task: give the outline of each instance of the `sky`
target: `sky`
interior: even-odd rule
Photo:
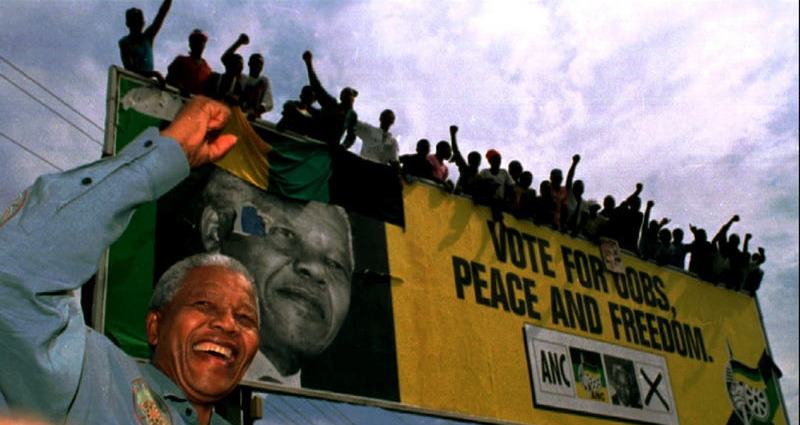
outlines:
[[[381,110],[391,107],[398,117],[392,132],[399,137],[401,153],[412,153],[417,139],[447,140],[449,124],[458,124],[462,151],[498,149],[506,162],[515,158],[534,174],[534,187],[556,167],[566,170],[574,153],[583,156],[575,175],[586,183],[586,197],[601,200],[608,193],[620,200],[633,191],[636,182],[644,183],[643,200],[655,200],[654,217],[670,217],[670,227],[699,225],[712,234],[735,213],[742,217],[731,231],[754,234],[751,246],[766,248],[765,278],[759,296],[771,348],[784,374],[781,382],[791,421],[798,422],[798,1],[503,1],[240,1],[176,0],[155,43],[155,68],[164,71],[174,56],[187,53],[187,36],[194,27],[206,30],[210,36],[205,55],[212,68],[221,70],[220,55],[244,31],[252,42],[240,50],[245,56],[258,51],[264,55],[276,105],[295,98],[306,79],[301,53],[312,49],[319,77],[332,94],[349,85],[360,91],[356,106],[360,119],[376,124]],[[64,170],[99,158],[103,133],[14,70],[7,60],[33,77],[100,127],[104,124],[108,66],[120,63],[116,40],[125,34],[124,11],[131,6],[141,7],[149,24],[157,11],[160,1],[44,0],[2,0],[0,8],[0,126],[0,205],[7,205],[40,174],[56,171],[54,167],[8,140],[7,136]],[[6,80],[10,79],[96,140],[78,131]],[[264,117],[275,122],[279,117],[279,107]]]

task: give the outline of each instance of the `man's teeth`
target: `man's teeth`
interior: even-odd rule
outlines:
[[[218,354],[222,356],[226,359],[230,358],[232,353],[230,348],[229,348],[212,343],[198,343],[193,346],[193,350],[198,351],[209,352]]]

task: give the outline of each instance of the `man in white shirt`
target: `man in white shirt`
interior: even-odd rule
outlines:
[[[243,92],[242,105],[244,111],[251,120],[259,117],[263,114],[273,109],[273,99],[269,80],[265,75],[261,75],[264,65],[264,57],[258,53],[253,53],[248,60],[249,75],[242,75],[240,80]]]
[[[398,162],[398,153],[399,149],[397,140],[389,131],[390,127],[395,123],[395,115],[392,110],[386,109],[379,116],[380,127],[378,128],[358,120],[356,127],[356,136],[362,140],[362,148],[360,154],[362,157],[376,162],[383,163]]]

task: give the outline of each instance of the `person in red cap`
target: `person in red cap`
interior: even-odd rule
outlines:
[[[167,83],[176,87],[180,90],[182,95],[187,96],[191,94],[203,94],[207,81],[211,75],[211,69],[202,56],[208,37],[204,32],[199,29],[195,29],[189,36],[190,56],[181,55],[175,58],[168,68],[168,73],[166,79]]]

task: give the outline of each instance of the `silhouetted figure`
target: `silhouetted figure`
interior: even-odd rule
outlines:
[[[154,70],[153,49],[154,40],[162,25],[173,0],[164,0],[152,24],[143,31],[145,23],[142,10],[138,8],[131,8],[126,11],[126,25],[129,30],[129,34],[121,38],[118,43],[122,62],[125,69],[132,71],[149,78],[156,78],[161,85],[165,82],[162,74]]]
[[[520,175],[518,180],[512,189],[510,199],[510,211],[516,218],[532,220],[534,216],[536,204],[536,191],[530,188],[533,182],[533,174],[529,171],[523,171]]]
[[[598,213],[598,220],[600,221],[598,224],[598,236],[618,240],[618,236],[612,222],[612,217],[615,217],[616,203],[615,198],[611,195],[606,195],[603,200],[603,204],[602,208]]]
[[[576,154],[572,159],[573,161],[569,171],[566,184],[567,198],[562,208],[562,231],[568,231],[575,235],[577,230],[582,226],[583,213],[585,212],[585,206],[582,196],[584,192],[584,184],[582,180],[577,180],[573,181],[576,167],[580,160],[580,155]]]
[[[740,241],[738,234],[731,234],[728,238],[725,251],[722,254],[727,258],[728,264],[728,268],[723,274],[723,280],[727,288],[734,290],[741,290],[744,284],[750,261],[749,246],[749,242],[752,236],[749,232],[745,236],[743,246],[740,251],[738,247]]]
[[[242,93],[242,88],[240,80],[244,66],[243,57],[235,51],[239,49],[238,48],[249,43],[249,37],[245,34],[240,34],[236,41],[225,51],[221,57],[221,61],[225,68],[225,72],[221,74],[214,72],[207,81],[206,94],[212,98],[223,101],[227,104],[238,107]]]
[[[534,223],[541,225],[553,226],[553,212],[554,208],[553,203],[553,198],[551,192],[550,180],[544,180],[540,182],[539,193],[536,199],[536,203],[534,215]]]
[[[659,227],[657,234],[657,244],[655,248],[653,258],[659,266],[669,265],[671,258],[671,251],[670,247],[671,243],[671,233],[668,229]]]
[[[516,184],[519,179],[521,175],[524,170],[521,163],[517,160],[513,160],[509,162],[508,168],[508,172]]]
[[[451,161],[455,162],[459,171],[459,177],[455,187],[455,193],[459,194],[462,193],[473,197],[478,176],[481,159],[480,153],[473,151],[469,153],[466,161],[461,153],[457,143],[456,135],[458,131],[458,127],[452,124],[449,129],[450,130],[451,144],[453,152]]]
[[[636,253],[638,248],[638,244],[641,227],[643,219],[643,214],[639,211],[641,206],[641,200],[639,197],[643,187],[642,183],[637,183],[636,190],[617,207],[611,220],[611,225],[621,248]]]
[[[202,94],[206,88],[206,84],[212,72],[209,66],[202,56],[208,37],[202,30],[195,29],[189,36],[190,55],[186,56],[181,55],[175,58],[168,68],[168,73],[166,79],[167,83],[178,88],[183,96],[187,96],[191,94]]]
[[[416,145],[416,153],[403,155],[399,158],[402,165],[402,172],[404,176],[413,176],[422,178],[432,180],[432,170],[431,165],[427,158],[430,151],[430,142],[426,139],[420,139]]]
[[[434,154],[430,154],[427,159],[431,165],[432,175],[433,180],[444,185],[452,190],[452,182],[448,181],[449,171],[446,162],[452,157],[452,151],[450,145],[445,141],[439,141],[436,146],[436,150]]]
[[[691,257],[690,258],[689,271],[696,274],[702,279],[711,282],[712,278],[711,264],[715,251],[712,243],[708,241],[706,231],[690,224],[690,231],[693,233],[694,239],[690,246]]]
[[[679,228],[675,228],[672,232],[672,242],[670,246],[670,265],[683,269],[685,269],[685,259],[691,248],[691,244],[683,244],[684,233],[683,230]]]
[[[318,120],[321,111],[313,106],[316,101],[316,97],[312,87],[307,85],[302,87],[299,99],[285,102],[283,106],[282,115],[276,126],[279,131],[291,131],[306,136],[319,139]]]
[[[728,273],[730,268],[730,259],[727,233],[733,223],[739,221],[739,215],[734,215],[731,219],[722,226],[712,240],[711,275],[710,281],[714,283],[724,283],[726,287],[730,288],[726,279]],[[738,235],[735,242],[738,246]]]
[[[583,224],[579,231],[588,239],[596,243],[599,242],[599,238],[601,234],[601,230],[608,221],[608,219],[599,214],[601,207],[595,200],[589,200],[587,203],[587,211],[585,219],[582,220]]]
[[[568,172],[567,181],[567,186],[562,186],[563,176],[561,169],[551,169],[550,176],[551,195],[553,199],[553,209],[552,213],[553,221],[553,225],[555,229],[561,229],[565,227],[567,214],[567,203],[573,180],[576,166],[580,160],[580,155],[574,155]]]
[[[486,152],[485,156],[490,167],[479,172],[478,192],[480,193],[477,200],[481,203],[491,206],[493,218],[497,221],[502,221],[502,212],[506,202],[506,189],[513,186],[513,182],[510,176],[506,170],[501,168],[502,158],[500,152],[494,149],[491,149]]]
[[[743,287],[743,289],[751,295],[755,295],[756,291],[760,288],[764,273],[760,266],[766,261],[764,247],[759,247],[758,252],[753,254],[748,266],[747,273]]]
[[[309,82],[315,93],[321,107],[320,122],[321,140],[332,146],[339,146],[341,140],[341,146],[347,149],[355,143],[355,129],[358,118],[353,106],[358,93],[354,88],[346,87],[340,91],[339,102],[326,91],[321,84],[314,69],[311,51],[305,51],[302,57],[306,65]],[[343,135],[345,136],[342,142]]]
[[[356,136],[362,140],[362,147],[360,153],[361,157],[377,162],[385,164],[398,162],[398,156],[399,146],[397,141],[393,134],[389,131],[395,120],[395,115],[392,110],[387,109],[382,111],[379,117],[379,127],[375,127],[362,121],[358,121],[355,128]]]
[[[247,115],[248,119],[253,120],[270,111],[273,109],[273,100],[271,88],[269,80],[266,75],[261,75],[264,68],[264,56],[258,53],[254,53],[249,58],[248,63],[249,73],[241,76],[240,81],[242,89],[241,104],[243,112]]]
[[[655,202],[649,200],[646,205],[643,221],[642,221],[647,227],[643,229],[639,242],[639,254],[642,259],[650,259],[655,260],[657,253],[661,248],[659,240],[660,240],[659,233],[662,229],[662,227],[669,223],[669,219],[663,217],[660,222],[655,220],[650,220],[650,215]]]

